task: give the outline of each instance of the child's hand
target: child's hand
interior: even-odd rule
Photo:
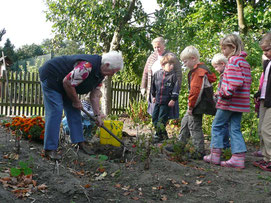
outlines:
[[[155,97],[154,99],[153,97],[152,102],[155,103],[156,101]]]
[[[254,97],[254,102],[256,105],[259,101],[259,97],[255,98]]]
[[[173,107],[175,105],[175,101],[171,100],[170,101],[168,104],[169,107]]]

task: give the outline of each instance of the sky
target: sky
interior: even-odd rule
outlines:
[[[44,39],[52,38],[53,36],[51,29],[52,23],[47,21],[46,20],[46,16],[44,12],[46,8],[44,0],[0,0],[1,4],[0,19],[0,31],[4,28],[6,29],[6,33],[3,37],[1,43],[0,41],[0,46],[4,46],[4,44],[8,37],[16,49],[21,47],[23,45],[30,45],[34,43],[37,44],[41,44]],[[158,7],[155,0],[141,0],[143,7],[147,13],[153,12]]]

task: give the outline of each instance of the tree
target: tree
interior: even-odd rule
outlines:
[[[148,27],[149,20],[148,20],[147,15],[143,10],[140,0],[113,0],[115,1],[107,0],[91,0],[93,1],[85,0],[47,0],[48,9],[47,18],[54,23],[55,32],[57,33],[57,39],[66,38],[70,40],[82,41],[85,45],[86,52],[92,54],[96,53],[107,52],[110,50],[116,50],[120,49],[128,53],[134,52],[138,49],[137,43],[140,43],[151,40],[146,40],[147,35],[139,35],[139,37],[144,39],[138,39],[131,37],[131,33],[137,33],[140,28],[142,33],[146,33],[143,29]],[[107,90],[104,94],[104,98],[107,98],[107,102],[102,102],[105,104],[103,109],[107,115],[111,108],[110,104],[111,100]],[[109,91],[110,88],[110,79],[105,83]],[[134,62],[134,57],[131,61],[127,61],[128,64]],[[149,46],[150,42],[148,45],[144,45],[145,51]],[[139,64],[135,64],[135,69],[138,69]],[[137,57],[135,53],[134,55],[135,59]],[[131,50],[132,43],[134,45]]]
[[[0,29],[0,41],[1,41],[3,36],[6,32],[5,28],[4,27],[1,31]]]
[[[3,49],[4,52],[6,56],[8,56],[13,62],[17,60],[17,57],[15,53],[15,47],[8,38],[5,43]]]
[[[16,51],[17,59],[20,60],[31,58],[37,56],[43,55],[44,53],[41,46],[39,45],[37,45],[33,43],[32,45],[24,45]]]
[[[84,52],[84,50],[83,43],[78,42],[69,40],[57,41],[47,39],[45,40],[44,40],[41,46],[45,53],[50,54],[48,53],[53,53],[54,56],[70,55],[77,54],[83,54]]]

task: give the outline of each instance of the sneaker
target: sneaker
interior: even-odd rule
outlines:
[[[257,167],[258,167],[262,164],[266,164],[266,160],[265,162],[262,158],[262,160],[254,161],[252,164]]]
[[[90,144],[89,146],[87,142],[80,142],[79,144],[78,142],[79,150],[80,150],[84,153],[88,155],[94,155],[95,154],[93,150],[92,151]]]
[[[50,158],[52,160],[60,160],[61,159],[61,155],[59,154],[58,154],[57,150],[45,150],[45,157]]]
[[[271,162],[269,161],[270,162],[266,162],[259,165],[259,166],[262,170],[271,172]]]

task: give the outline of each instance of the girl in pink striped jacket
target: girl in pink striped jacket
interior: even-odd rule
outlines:
[[[247,55],[243,50],[243,45],[240,37],[234,34],[230,34],[223,38],[220,42],[222,52],[228,59],[228,63],[225,69],[216,107],[217,111],[214,119],[212,125],[211,154],[204,157],[204,161],[209,163],[218,164],[225,167],[244,168],[245,153],[247,150],[241,131],[241,124],[242,112],[250,112],[250,97],[251,75],[250,66],[245,58]],[[220,162],[221,149],[223,149],[223,135],[222,130],[225,123],[228,123],[230,127],[229,131],[231,142],[231,146],[232,156],[230,160]]]

